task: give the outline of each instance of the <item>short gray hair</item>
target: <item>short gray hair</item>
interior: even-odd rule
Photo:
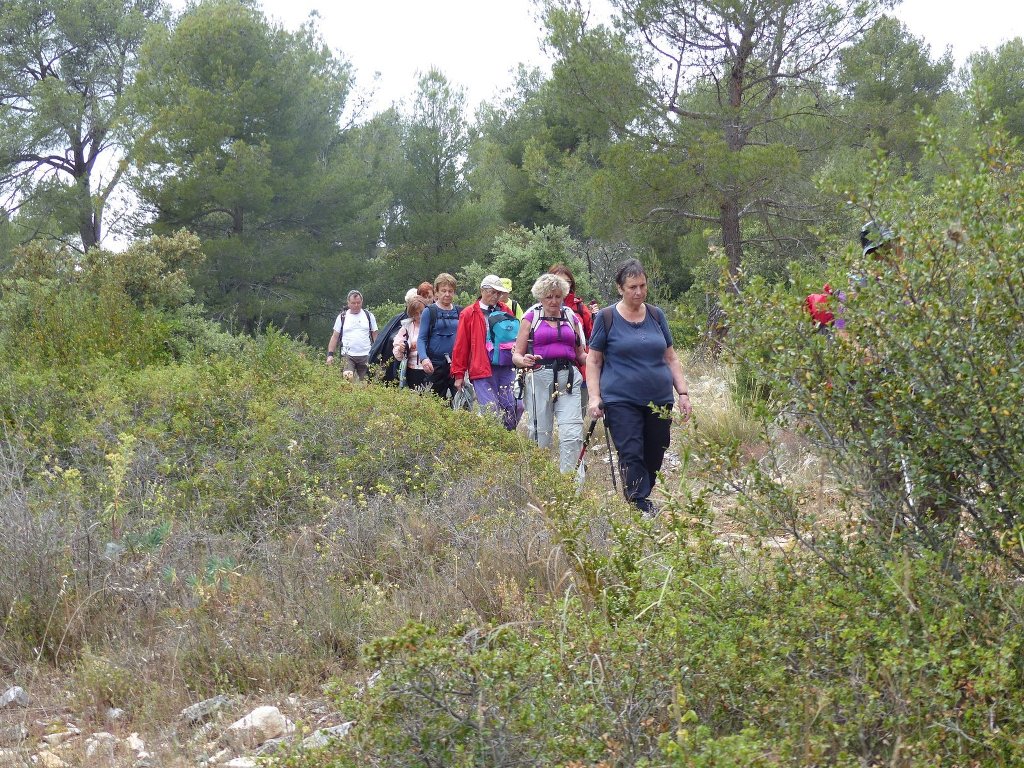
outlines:
[[[349,300],[355,296],[363,297],[360,291],[356,289],[353,289],[348,292],[347,296],[347,300]]]
[[[549,294],[557,292],[562,294],[563,299],[569,294],[569,282],[561,276],[556,274],[545,273],[536,280],[532,287],[531,292],[535,299],[540,300]]]

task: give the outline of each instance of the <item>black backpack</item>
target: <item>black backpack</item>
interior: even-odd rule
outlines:
[[[399,362],[394,358],[393,351],[394,338],[400,329],[402,321],[409,316],[403,311],[391,318],[379,332],[377,338],[371,346],[368,362],[371,366],[384,366],[383,382],[397,382],[399,378]]]

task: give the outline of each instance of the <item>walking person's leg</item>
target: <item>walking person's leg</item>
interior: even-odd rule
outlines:
[[[516,402],[513,391],[513,386],[515,375],[515,369],[510,366],[492,366],[492,378],[496,391],[497,404],[500,411],[505,428],[510,431],[514,431],[518,422]]]
[[[471,381],[478,406],[481,412],[491,412],[500,417],[502,413],[498,403],[498,392],[492,377],[473,379]]]
[[[646,406],[644,417],[644,463],[646,471],[650,479],[650,485],[652,490],[663,464],[665,454],[670,444],[671,416],[671,410],[664,408],[653,409]]]
[[[645,463],[644,440],[646,406],[638,406],[622,404],[605,404],[605,420],[619,457],[619,465],[626,499],[644,512],[648,512],[652,507],[648,499],[652,486],[652,480]]]
[[[561,472],[570,472],[574,470],[583,444],[583,420],[579,404],[580,398],[579,375],[574,375],[575,381],[571,392],[565,391],[570,374],[568,368],[558,372],[559,395],[553,406],[554,416],[557,420],[559,437],[559,463]]]
[[[552,409],[551,396],[552,370],[545,368],[539,368],[531,373],[528,377],[530,392],[527,402],[531,411],[528,421],[528,436],[542,448],[551,447],[554,415]]]

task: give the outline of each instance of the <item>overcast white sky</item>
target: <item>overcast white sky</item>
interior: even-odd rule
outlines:
[[[375,71],[380,73],[374,111],[400,99],[410,99],[415,90],[416,74],[436,65],[454,84],[465,87],[471,109],[513,82],[511,73],[519,62],[547,66],[539,45],[543,33],[531,0],[335,0],[261,0],[266,15],[294,29],[315,9],[320,15],[319,29],[331,47],[344,53],[357,68],[357,86],[370,88]],[[1013,37],[1024,34],[1024,4],[1011,0],[905,0],[896,12],[913,33],[929,42],[935,58],[950,45],[958,62],[981,47],[993,48]],[[607,8],[607,0],[592,0],[594,8]]]

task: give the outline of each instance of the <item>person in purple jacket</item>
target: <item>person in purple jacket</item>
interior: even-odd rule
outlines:
[[[670,442],[671,413],[675,399],[684,420],[691,416],[688,384],[673,346],[673,340],[663,310],[645,302],[648,289],[647,276],[641,262],[631,258],[621,266],[615,277],[620,299],[616,304],[600,310],[594,322],[587,362],[587,382],[590,395],[589,411],[592,418],[603,418],[617,450],[626,498],[648,518],[658,513],[649,498]]]
[[[560,470],[567,473],[574,469],[582,448],[583,438],[581,405],[582,367],[586,363],[587,355],[584,330],[580,318],[563,303],[569,291],[569,282],[559,275],[549,273],[539,276],[532,288],[532,295],[539,302],[524,313],[512,356],[513,365],[531,370],[526,383],[525,404],[529,438],[543,448],[551,446],[555,420],[558,424]]]

